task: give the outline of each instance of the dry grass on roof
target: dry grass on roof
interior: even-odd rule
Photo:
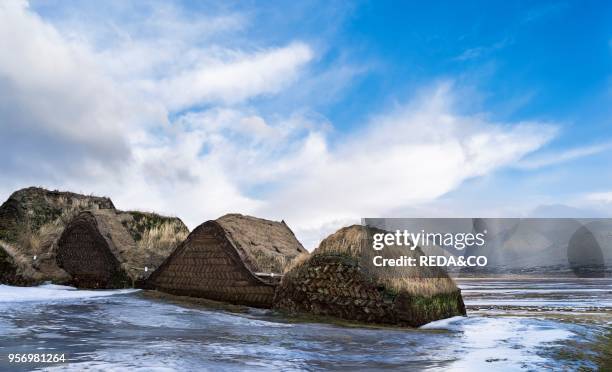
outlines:
[[[66,223],[70,221],[78,212],[88,209],[113,209],[114,207],[109,198],[89,196],[67,192],[52,191],[34,187],[15,191],[0,207],[0,234],[0,240],[17,246],[28,254],[34,253],[38,247],[35,240],[63,229]],[[33,239],[32,245],[28,240]]]
[[[296,257],[288,263],[284,269],[283,274],[284,274],[303,265],[303,264],[307,262],[310,257],[310,253],[302,253]]]
[[[22,255],[30,258],[34,256],[38,256],[50,252],[54,244],[61,235],[68,223],[84,210],[88,210],[99,211],[99,205],[94,201],[87,199],[73,199],[69,203],[67,197],[61,196],[59,203],[64,206],[60,215],[48,222],[35,229],[28,225],[20,232],[16,245]]]
[[[446,293],[452,293],[457,291],[458,289],[453,280],[448,277],[435,277],[413,278],[401,278],[393,277],[391,278],[380,278],[379,281],[381,283],[387,288],[397,291],[403,291],[415,295],[430,297],[437,294]]]
[[[174,250],[177,245],[185,239],[189,232],[187,228],[180,219],[161,216],[151,213],[129,212],[123,212],[112,210],[96,210],[83,212],[82,216],[92,215],[95,220],[96,227],[103,237],[108,241],[109,247],[124,269],[135,279],[140,279],[145,277],[161,264],[166,257]],[[145,273],[145,266],[150,270]],[[140,216],[134,219],[134,215]]]
[[[180,222],[174,221],[167,221],[158,226],[153,227],[144,231],[141,236],[141,239],[137,241],[137,246],[141,249],[146,249],[152,252],[166,252],[170,247],[174,247],[184,240],[188,236],[189,232],[185,225]]]
[[[0,259],[3,259],[2,255],[8,255],[10,259],[14,265],[20,275],[33,280],[41,280],[40,275],[33,267],[31,263],[32,259],[31,257],[26,256],[15,247],[7,242],[0,241]]]
[[[373,257],[379,255],[385,258],[397,258],[401,256],[416,257],[424,255],[420,248],[412,250],[393,245],[387,246],[382,251],[376,251],[372,249],[367,237],[380,230],[376,230],[359,225],[353,225],[339,230],[322,241],[319,246],[312,254],[313,256],[320,255],[335,255],[348,256],[358,261],[361,272],[369,276],[373,280],[391,290],[399,292],[403,291],[408,293],[429,296],[441,293],[448,293],[458,291],[457,287],[453,280],[441,269],[437,267],[402,266],[388,267],[373,267],[372,262]],[[303,265],[303,262],[297,262],[294,266]]]
[[[287,225],[283,222],[278,222],[237,214],[228,214],[216,220],[239,250],[248,257],[247,263],[252,264],[251,270],[257,272],[283,273],[286,266],[296,257],[307,252]]]
[[[142,256],[136,261],[143,262],[148,262],[161,263],[174,249],[179,244],[186,239],[189,234],[189,230],[186,226],[179,218],[162,216],[154,213],[131,211],[119,213],[122,225],[126,228],[136,243],[137,248],[136,252]]]
[[[19,224],[18,229],[12,232],[12,241],[6,241],[0,240],[0,245],[11,258],[17,267],[20,275],[33,281],[51,280],[62,282],[68,278],[67,274],[58,266],[55,260],[55,249],[57,241],[70,221],[85,209],[98,210],[100,206],[100,200],[106,200],[83,197],[72,197],[77,194],[61,194],[51,193],[54,197],[36,194],[37,199],[33,202],[35,206],[25,206],[26,210],[26,222]],[[35,193],[40,193],[44,192],[36,188]],[[44,210],[46,214],[37,211]]]
[[[189,232],[184,223],[178,217],[169,217],[150,212],[130,211],[125,212],[121,212],[121,217],[122,223],[136,241],[144,239],[147,232],[150,236],[152,231],[157,231],[153,235],[161,238],[164,234],[161,232],[166,232],[169,236],[173,234],[181,234],[186,236]]]
[[[364,245],[366,237],[364,228],[359,225],[351,225],[353,226],[344,227],[334,233],[323,240],[318,247],[314,250],[313,254],[337,254],[346,255],[354,257],[361,257],[362,253],[362,249]]]

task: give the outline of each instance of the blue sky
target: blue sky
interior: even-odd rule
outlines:
[[[4,159],[0,197],[30,184],[111,196],[120,207],[151,210],[181,216],[191,227],[230,211],[288,220],[309,248],[333,229],[365,216],[443,216],[606,215],[612,214],[612,129],[612,5],[604,1],[492,2],[488,1],[236,2],[123,2],[16,1],[0,4],[0,40],[5,47],[0,53],[0,93],[6,98],[0,106],[0,154]]]

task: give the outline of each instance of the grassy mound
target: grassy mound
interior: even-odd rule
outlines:
[[[302,257],[294,261],[285,274],[275,295],[275,308],[290,313],[308,313],[316,315],[324,315],[357,321],[408,326],[419,326],[432,321],[458,315],[465,315],[465,307],[459,290],[451,278],[438,268],[406,267],[392,267],[381,269],[373,268],[371,264],[371,249],[368,245],[368,238],[372,232],[361,226],[351,226],[342,229],[324,240],[310,257]],[[399,247],[390,247],[384,254],[391,258],[399,254],[419,256],[423,254],[420,249],[409,251],[403,250]]]
[[[57,251],[58,241],[68,225],[84,211],[110,216],[114,231],[125,230],[126,240],[133,240],[135,248],[121,254],[129,261],[128,269],[135,281],[144,279],[151,271],[145,272],[142,267],[147,266],[151,270],[158,266],[183,239],[188,235],[189,231],[180,219],[142,212],[122,212],[117,210],[109,198],[84,195],[68,192],[53,191],[32,187],[14,192],[0,207],[0,283],[18,285],[32,285],[47,281],[58,283],[69,283],[72,276],[57,264]]]
[[[30,187],[14,192],[0,208],[0,249],[5,257],[4,264],[0,269],[0,282],[17,285],[34,284],[49,280],[61,283],[66,281],[69,277],[55,262],[54,248],[56,243],[68,222],[80,212],[87,209],[114,209],[112,202],[107,198],[83,195],[69,192],[52,191],[34,187]]]

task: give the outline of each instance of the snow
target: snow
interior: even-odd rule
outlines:
[[[0,285],[0,302],[19,302],[42,301],[52,301],[70,299],[80,299],[105,297],[133,293],[140,290],[134,289],[106,290],[79,290],[73,287],[49,284],[46,284],[34,287],[19,287],[4,285]]]

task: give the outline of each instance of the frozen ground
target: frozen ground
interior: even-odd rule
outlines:
[[[296,323],[266,311],[254,310],[245,314],[237,314],[216,310],[183,306],[147,298],[137,291],[77,291],[70,287],[46,286],[31,288],[0,287],[0,370],[117,370],[165,371],[170,370],[312,370],[323,369],[362,370],[388,368],[407,370],[514,370],[598,368],[593,362],[599,337],[608,332],[611,320],[612,280],[559,280],[555,281],[485,280],[460,281],[468,307],[469,316],[438,321],[415,330],[351,327],[309,322]],[[37,353],[66,353],[69,363],[53,365],[10,365],[6,358],[9,353]],[[584,351],[585,358],[566,358],[577,349]]]

